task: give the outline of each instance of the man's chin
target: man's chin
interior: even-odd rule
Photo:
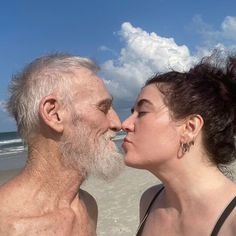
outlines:
[[[106,160],[107,161],[101,161],[98,166],[97,164],[95,167],[91,172],[91,175],[98,179],[103,180],[107,182],[109,182],[113,180],[120,175],[125,166],[123,159],[123,155],[119,153],[115,153],[115,155],[114,155]]]
[[[121,173],[124,168],[125,167],[121,168],[120,167],[119,171],[114,172],[110,173],[106,174],[108,173],[104,174],[94,175],[94,177],[98,177],[97,178],[106,182],[111,182],[115,180]]]

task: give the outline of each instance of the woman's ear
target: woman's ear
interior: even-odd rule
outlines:
[[[52,95],[51,95],[44,97],[41,101],[39,107],[39,115],[44,123],[49,127],[55,131],[59,133],[62,133],[64,128],[63,124],[62,109],[61,105],[56,97]]]
[[[186,118],[185,122],[183,124],[183,136],[185,140],[181,140],[184,142],[188,142],[187,143],[194,141],[198,135],[203,126],[204,122],[202,117],[199,115],[197,115],[193,114],[195,115],[190,115],[190,116]]]

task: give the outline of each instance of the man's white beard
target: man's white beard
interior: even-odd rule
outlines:
[[[118,149],[113,141],[110,139],[115,136],[115,132],[111,131],[108,131],[97,139],[91,136],[92,132],[91,128],[87,125],[82,122],[78,122],[76,126],[74,127],[72,132],[68,136],[63,138],[61,145],[62,157],[63,164],[68,167],[78,170],[85,180],[89,175],[92,175],[105,180],[110,180],[117,176],[120,173],[124,166],[123,155],[117,151]]]

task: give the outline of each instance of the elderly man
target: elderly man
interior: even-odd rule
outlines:
[[[28,157],[26,165],[22,172],[10,181],[0,187],[0,235],[42,235],[47,236],[54,235],[58,236],[63,235],[96,235],[97,206],[93,197],[86,192],[80,189],[82,182],[91,174],[107,179],[119,172],[123,163],[122,157],[118,152],[112,139],[121,127],[120,121],[112,106],[112,98],[107,91],[103,82],[97,75],[98,67],[88,59],[70,55],[54,54],[37,59],[27,66],[21,73],[14,76],[10,88],[11,95],[8,104],[9,111],[15,117],[19,131],[28,146]]]

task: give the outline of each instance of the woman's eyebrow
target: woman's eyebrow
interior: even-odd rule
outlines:
[[[141,99],[137,102],[136,107],[139,107],[146,104],[154,106],[153,105],[153,104],[150,100],[146,99]]]
[[[152,102],[147,99],[140,99],[137,103],[136,105],[135,103],[135,106],[131,108],[131,114],[133,114],[134,110],[141,107],[142,106],[146,104],[153,106]]]

